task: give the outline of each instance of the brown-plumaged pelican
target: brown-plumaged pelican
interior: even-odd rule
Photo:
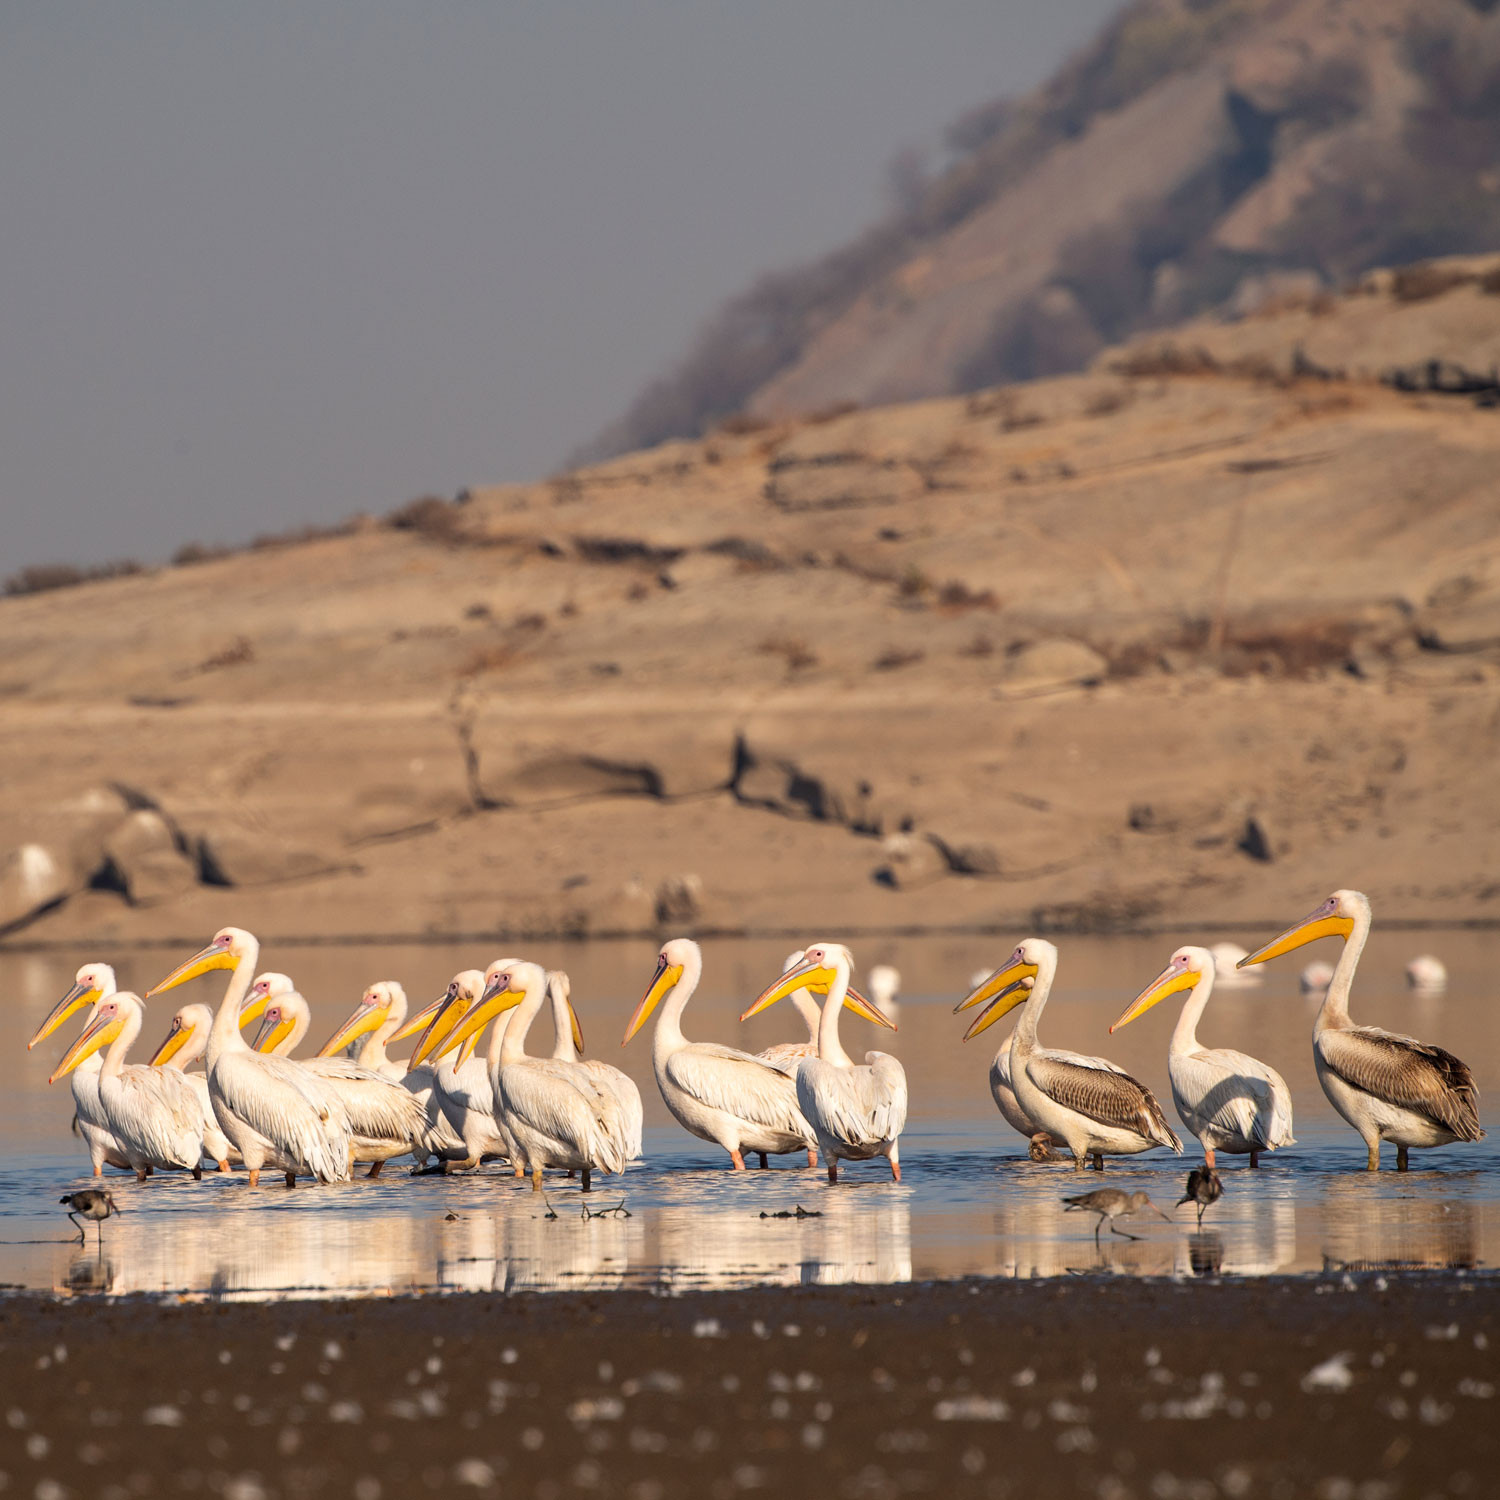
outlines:
[[[865,1019],[895,1031],[895,1025],[865,999],[851,993],[849,986],[853,962],[849,949],[840,944],[820,942],[806,948],[802,962],[769,986],[741,1016],[742,1022],[803,986],[825,992],[820,1019],[817,1057],[802,1059],[795,1073],[796,1098],[802,1115],[811,1125],[826,1162],[829,1182],[837,1182],[839,1161],[887,1157],[893,1179],[900,1182],[899,1137],[905,1125],[908,1099],[905,1071],[897,1058],[879,1051],[867,1052],[864,1065],[855,1064],[840,1043],[838,1021],[845,1003]]]
[[[1397,1170],[1407,1170],[1408,1150],[1483,1139],[1477,1111],[1478,1095],[1469,1066],[1444,1049],[1380,1028],[1356,1025],[1350,1018],[1348,1004],[1354,973],[1371,928],[1371,903],[1362,892],[1338,889],[1307,917],[1248,957],[1246,962],[1263,962],[1328,935],[1344,940],[1328,989],[1313,1025],[1314,1069],[1332,1106],[1359,1134],[1367,1147],[1367,1170],[1378,1170],[1381,1141],[1397,1144]]]
[[[1215,984],[1216,958],[1210,949],[1187,945],[1174,952],[1165,970],[1130,1004],[1110,1029],[1111,1033],[1139,1017],[1170,994],[1189,991],[1169,1044],[1168,1073],[1176,1109],[1183,1124],[1203,1144],[1207,1165],[1214,1168],[1216,1151],[1249,1155],[1251,1168],[1258,1166],[1258,1155],[1294,1143],[1292,1100],[1286,1083],[1274,1069],[1247,1054],[1231,1049],[1203,1047],[1195,1032]]]
[[[1134,1154],[1163,1146],[1181,1155],[1182,1143],[1166,1122],[1159,1103],[1149,1089],[1106,1059],[1043,1047],[1036,1035],[1056,972],[1058,950],[1045,939],[1029,938],[1018,946],[1008,961],[955,1007],[956,1013],[981,1004],[987,1006],[965,1033],[965,1041],[975,1037],[1019,1004],[1027,1007],[1015,1030],[1011,1058],[1012,1079],[1021,1111],[1053,1137],[1062,1139],[1073,1153],[1075,1168],[1082,1168],[1091,1155],[1096,1170],[1103,1170],[1103,1156]],[[1029,994],[1017,981],[1029,977],[1035,982]]]

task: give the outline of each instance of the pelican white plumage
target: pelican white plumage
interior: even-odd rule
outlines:
[[[99,1079],[99,1097],[110,1131],[123,1150],[139,1181],[145,1181],[149,1168],[189,1170],[200,1180],[205,1122],[199,1095],[178,1071],[139,1065],[125,1066],[125,1056],[142,1029],[143,1011],[139,996],[121,990],[99,1001],[90,1023],[61,1060],[50,1081],[66,1076],[86,1057],[106,1048]]]
[[[319,1078],[342,1102],[350,1124],[355,1162],[370,1162],[369,1178],[377,1177],[385,1161],[408,1155],[427,1158],[425,1110],[412,1093],[396,1082],[343,1056],[317,1056],[300,1060],[291,1055],[308,1032],[311,1018],[308,1003],[285,974],[273,972],[259,975],[250,991],[251,1000],[265,999],[262,1027],[251,1045],[261,1054],[287,1058]]]
[[[899,997],[901,986],[901,974],[892,964],[876,964],[869,970],[866,986],[869,993],[869,999],[886,1018],[895,1021],[899,1013]]]
[[[1446,966],[1435,955],[1423,954],[1415,957],[1408,962],[1405,968],[1405,974],[1408,987],[1420,993],[1435,994],[1445,991],[1448,981]]]
[[[787,996],[807,1027],[809,1037],[804,1041],[777,1043],[759,1051],[756,1055],[791,1073],[803,1059],[817,1055],[817,1039],[821,1013],[816,1000],[805,986],[800,986]],[[802,963],[804,954],[800,948],[788,955],[783,965],[783,975]],[[766,1164],[762,1153],[762,1165]]]
[[[77,1129],[89,1152],[92,1175],[99,1177],[105,1164],[128,1171],[131,1164],[123,1148],[110,1131],[99,1097],[99,1078],[103,1063],[102,1053],[95,1051],[76,1065],[69,1076]],[[30,1051],[57,1030],[66,1019],[85,1007],[92,1009],[103,999],[116,993],[116,978],[111,966],[101,963],[88,963],[77,969],[74,985],[42,1022],[26,1046]]]
[[[218,1126],[209,1095],[206,1072],[188,1072],[188,1065],[203,1056],[206,1051],[214,1015],[206,1004],[192,1003],[183,1006],[174,1014],[166,1036],[147,1064],[153,1067],[169,1067],[181,1074],[198,1095],[204,1119],[203,1152],[215,1162],[219,1172],[228,1172],[231,1163],[240,1164],[242,1158]]]
[[[1202,1047],[1195,1032],[1216,981],[1216,954],[1202,947],[1186,946],[1175,951],[1163,972],[1130,1004],[1110,1029],[1111,1033],[1139,1017],[1170,994],[1190,990],[1169,1043],[1168,1070],[1175,1105],[1182,1123],[1203,1145],[1208,1168],[1215,1168],[1215,1151],[1249,1155],[1251,1168],[1258,1166],[1258,1154],[1294,1144],[1292,1099],[1286,1083],[1274,1069],[1247,1054],[1231,1049]]]
[[[1397,1170],[1407,1170],[1408,1150],[1483,1139],[1477,1111],[1478,1093],[1469,1067],[1450,1052],[1407,1036],[1353,1023],[1347,1009],[1353,979],[1373,918],[1369,899],[1361,892],[1345,889],[1336,891],[1305,919],[1248,957],[1247,962],[1266,961],[1325,936],[1339,936],[1344,941],[1329,987],[1314,1023],[1313,1052],[1318,1079],[1332,1106],[1360,1135],[1367,1147],[1367,1170],[1378,1170],[1380,1142],[1389,1141],[1397,1145]]]
[[[744,1153],[779,1154],[807,1150],[809,1167],[817,1165],[814,1131],[798,1107],[795,1082],[788,1071],[761,1057],[715,1043],[689,1042],[681,1031],[681,1015],[702,977],[702,953],[696,941],[679,937],[662,946],[651,985],[628,1023],[622,1044],[629,1043],[668,994],[654,1032],[652,1058],[654,1075],[669,1112],[693,1135],[721,1146],[729,1153],[734,1170],[745,1170]]]
[[[1326,993],[1334,973],[1333,965],[1321,960],[1316,960],[1304,966],[1299,974],[1299,989],[1304,995],[1319,996]]]
[[[391,1059],[387,1053],[387,1043],[410,1033],[407,1026],[408,1002],[403,986],[397,981],[380,981],[368,987],[348,1019],[318,1051],[320,1057],[332,1057],[363,1037],[355,1059],[361,1066],[381,1074],[407,1089],[422,1106],[426,1122],[424,1163],[433,1154],[444,1162],[464,1162],[468,1155],[467,1146],[448,1120],[435,1089],[434,1070],[428,1065],[410,1066],[408,1062]],[[425,1026],[427,1020],[419,1018],[414,1028]]]
[[[643,1105],[638,1088],[623,1070],[598,1060],[581,1057],[583,1037],[576,1013],[571,1005],[569,976],[564,971],[547,971],[548,992],[556,1035],[553,1059],[578,1065],[587,1071],[598,1086],[613,1093],[620,1107],[625,1133],[624,1142],[627,1161],[639,1159],[642,1153]]]
[[[1181,1155],[1182,1142],[1167,1124],[1158,1101],[1150,1090],[1108,1060],[1041,1046],[1036,1033],[1056,973],[1057,949],[1045,939],[1029,938],[1018,946],[1008,961],[955,1007],[956,1012],[982,1004],[986,1007],[964,1035],[971,1040],[1019,1004],[1027,1007],[1015,1030],[1011,1056],[1011,1073],[1019,1108],[1049,1134],[1064,1141],[1073,1153],[1075,1168],[1082,1168],[1091,1155],[1096,1169],[1103,1171],[1103,1155],[1136,1154],[1162,1145]],[[1018,981],[1028,977],[1035,981],[1029,993]]]
[[[829,1182],[837,1182],[839,1161],[887,1157],[894,1181],[901,1179],[898,1141],[906,1120],[908,1097],[905,1071],[897,1058],[875,1050],[865,1054],[865,1065],[856,1065],[841,1046],[838,1024],[845,1003],[866,1019],[895,1031],[895,1024],[849,988],[853,959],[846,946],[822,942],[807,947],[802,963],[767,988],[740,1018],[745,1020],[802,986],[826,990],[820,1020],[817,1057],[802,1059],[795,1072],[796,1095],[800,1111],[812,1127],[826,1162]]]
[[[1247,950],[1234,942],[1221,941],[1206,949],[1212,956],[1215,978],[1222,988],[1247,987],[1260,983],[1263,978],[1263,965],[1247,965],[1240,967],[1242,961],[1247,955]]]
[[[326,1182],[350,1180],[352,1135],[344,1106],[322,1080],[288,1060],[255,1053],[240,1034],[240,1025],[255,1013],[241,1017],[241,1006],[250,988],[259,951],[257,939],[244,929],[225,927],[202,950],[177,968],[147,994],[158,994],[213,970],[230,968],[231,977],[215,1016],[206,1054],[210,1099],[221,1129],[243,1157],[251,1187],[257,1185],[263,1166],[284,1172],[289,1187],[299,1173]]]
[[[627,1162],[624,1120],[617,1099],[578,1064],[527,1056],[525,1049],[526,1034],[547,999],[547,973],[537,964],[512,959],[496,961],[486,972],[481,1002],[452,1032],[442,1046],[453,1049],[478,1034],[491,1019],[513,1009],[517,1012],[504,1033],[494,1079],[496,1114],[515,1146],[517,1163],[530,1174],[534,1190],[540,1191],[543,1169],[551,1167],[580,1171],[583,1191],[590,1191],[593,1172],[623,1173]]]

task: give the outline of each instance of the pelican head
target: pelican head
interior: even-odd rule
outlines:
[[[407,1002],[403,987],[397,981],[382,981],[368,986],[351,1015],[318,1052],[319,1057],[331,1056],[343,1050],[365,1034],[378,1030],[394,1017],[404,1021],[407,1010]]]
[[[49,1083],[54,1083],[71,1072],[89,1056],[112,1043],[124,1029],[131,1015],[139,1018],[141,1006],[140,998],[128,992],[118,992],[101,998],[88,1026],[66,1053],[49,1079]]]
[[[845,987],[844,1006],[871,1023],[895,1031],[896,1025],[859,992],[849,987],[849,977],[854,963],[851,951],[840,943],[818,942],[805,948],[800,962],[788,969],[762,993],[740,1017],[743,1022],[801,988],[826,996],[835,983],[841,980]]]
[[[494,961],[480,977],[480,990],[474,1000],[467,1000],[462,994],[450,1008],[460,1013],[454,1028],[434,1056],[441,1057],[458,1046],[466,1046],[461,1056],[466,1059],[476,1043],[478,1035],[489,1021],[521,1004],[529,993],[545,993],[548,981],[547,973],[538,965],[527,961],[511,958]]]
[[[480,1026],[468,1026],[482,1005],[488,982],[486,973],[472,969],[461,971],[451,980],[446,994],[435,1007],[427,1007],[433,1013],[412,1055],[412,1066],[425,1061],[436,1062],[479,1031]]]
[[[584,1051],[584,1041],[580,1023],[571,1002],[571,983],[569,975],[563,970],[548,970],[545,975],[549,997],[555,995],[560,996],[568,1015],[574,1049],[581,1056]]]
[[[1361,921],[1368,927],[1371,909],[1369,900],[1362,892],[1340,888],[1335,891],[1309,915],[1261,948],[1239,960],[1239,968],[1267,961],[1325,936],[1337,936],[1347,939]]]
[[[1018,945],[1006,963],[992,973],[955,1006],[954,1014],[992,1001],[965,1033],[964,1040],[972,1039],[1032,996],[1036,979],[1045,968],[1049,973],[1055,971],[1057,951],[1054,945],[1042,938],[1028,938]]]
[[[79,968],[75,976],[75,984],[46,1017],[28,1043],[28,1052],[52,1034],[66,1019],[84,1007],[93,1005],[102,997],[115,992],[115,976],[112,967],[102,963],[88,963]]]
[[[278,973],[266,973],[258,977],[246,1001],[246,1009],[258,1004],[263,1008],[263,1020],[252,1044],[255,1051],[275,1056],[276,1049],[288,1041],[300,1021],[305,1023],[311,1018],[306,1000],[296,990],[288,976]]]
[[[248,931],[234,927],[226,927],[219,930],[205,948],[174,970],[165,979],[147,991],[146,999],[216,969],[235,969],[245,958],[258,953],[259,943]]]
[[[206,1047],[206,1040],[213,1023],[213,1012],[204,1004],[188,1004],[180,1008],[173,1016],[166,1036],[149,1060],[149,1066],[167,1066],[201,1036]],[[183,1067],[189,1059],[185,1058],[176,1065]]]
[[[687,970],[701,972],[701,950],[696,942],[687,938],[673,938],[663,945],[659,952],[655,973],[646,993],[631,1018],[622,1041],[622,1046],[628,1043],[638,1032],[660,1002],[680,981]]]
[[[1216,957],[1213,951],[1198,946],[1184,946],[1175,951],[1165,969],[1130,1004],[1115,1023],[1109,1028],[1111,1033],[1135,1019],[1171,994],[1192,989],[1206,977],[1211,983],[1216,971]]]

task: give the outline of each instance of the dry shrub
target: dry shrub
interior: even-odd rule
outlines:
[[[231,549],[221,545],[190,542],[179,547],[171,558],[172,565],[178,567],[189,566],[230,556]]]
[[[1431,262],[1421,262],[1395,270],[1392,280],[1392,292],[1395,300],[1404,303],[1412,303],[1438,297],[1458,286],[1474,282],[1477,278],[1473,271]]]
[[[25,567],[5,580],[4,593],[12,597],[44,592],[74,586],[92,581],[139,574],[145,571],[144,566],[133,560],[116,560],[102,564],[83,567],[65,564],[42,564]]]
[[[1128,387],[1108,387],[1098,391],[1085,402],[1084,414],[1089,417],[1102,417],[1116,413],[1130,405],[1134,398],[1133,393]]]
[[[975,608],[994,609],[998,608],[997,598],[991,589],[973,590],[963,580],[951,579],[943,584],[938,594],[939,607],[948,612],[956,612]]]
[[[859,403],[852,400],[840,400],[828,404],[809,413],[802,419],[806,426],[821,425],[830,422],[859,410]]]
[[[932,580],[915,564],[910,564],[902,573],[897,584],[897,591],[900,598],[909,601],[920,599],[932,590]]]
[[[505,669],[515,662],[518,654],[510,644],[498,643],[477,648],[465,660],[459,669],[459,676],[465,678]]]
[[[772,570],[784,566],[780,557],[764,543],[753,539],[736,536],[726,536],[707,544],[703,550],[712,555],[727,556],[737,561],[744,570]]]
[[[798,638],[777,636],[767,638],[759,643],[756,648],[759,653],[781,657],[790,673],[808,669],[817,664],[819,658],[806,642]]]
[[[239,636],[224,649],[206,658],[198,664],[197,670],[201,672],[213,671],[248,663],[254,659],[255,654],[252,642],[246,636]]]
[[[993,639],[982,631],[976,633],[967,644],[959,648],[959,655],[976,658],[983,658],[991,656],[996,649]]]
[[[1114,373],[1130,377],[1189,376],[1220,373],[1220,364],[1209,351],[1199,345],[1187,350],[1167,340],[1130,350],[1110,367]]]
[[[748,436],[767,430],[774,425],[771,419],[743,412],[739,412],[726,417],[713,428],[715,432],[728,436]]]
[[[414,499],[390,512],[385,518],[387,526],[397,530],[411,531],[427,537],[444,540],[453,540],[458,534],[461,511],[457,504],[443,498],[429,495]]]
[[[874,670],[893,670],[917,663],[925,658],[925,652],[917,648],[904,648],[896,646],[889,646],[871,663]]]

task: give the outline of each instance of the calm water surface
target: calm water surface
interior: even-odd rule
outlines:
[[[525,956],[568,969],[591,1054],[622,1065],[638,1082],[646,1107],[645,1161],[586,1197],[559,1175],[541,1200],[496,1166],[464,1178],[411,1178],[394,1162],[376,1182],[248,1190],[241,1173],[196,1184],[184,1176],[158,1176],[138,1187],[127,1174],[108,1174],[122,1213],[80,1249],[56,1198],[86,1180],[87,1156],[69,1131],[71,1095],[45,1082],[70,1035],[27,1055],[24,1042],[85,960],[114,958],[121,987],[143,991],[187,953],[0,954],[0,1284],[63,1294],[149,1292],[233,1298],[424,1291],[738,1287],[756,1284],[887,1282],[957,1276],[1280,1274],[1347,1268],[1491,1267],[1500,1255],[1500,1139],[1413,1154],[1414,1172],[1364,1174],[1362,1143],[1329,1108],[1313,1074],[1309,1039],[1315,1004],[1297,994],[1297,971],[1309,957],[1335,956],[1330,941],[1279,960],[1254,987],[1216,990],[1200,1033],[1206,1041],[1254,1053],[1281,1071],[1294,1093],[1298,1142],[1252,1173],[1229,1158],[1224,1199],[1210,1210],[1201,1234],[1188,1207],[1167,1222],[1128,1224],[1142,1238],[1094,1241],[1092,1216],[1063,1213],[1062,1196],[1102,1185],[1098,1176],[1031,1162],[989,1098],[986,1070],[1009,1020],[967,1046],[951,1009],[972,971],[1006,956],[1006,942],[974,938],[895,938],[858,947],[860,967],[893,962],[904,975],[897,1036],[889,1039],[846,1014],[842,1034],[851,1053],[875,1044],[902,1057],[912,1095],[900,1186],[881,1164],[854,1164],[837,1187],[788,1158],[767,1173],[728,1174],[723,1154],[682,1132],[663,1107],[651,1075],[648,1033],[622,1051],[618,1041],[655,965],[651,943],[520,944]],[[1500,1075],[1500,1029],[1492,983],[1500,935],[1471,932],[1377,933],[1362,960],[1353,1007],[1357,1019],[1418,1035],[1459,1053],[1475,1070],[1486,1120]],[[1108,1056],[1154,1088],[1172,1117],[1165,1066],[1176,997],[1112,1038],[1106,1028],[1171,954],[1171,939],[1082,937],[1062,940],[1059,979],[1042,1026],[1047,1042]],[[269,949],[264,964],[291,972],[314,1007],[314,1043],[332,1033],[370,981],[398,977],[418,1005],[439,992],[458,968],[483,966],[500,953],[429,947]],[[689,1036],[755,1049],[799,1034],[796,1014],[782,1005],[742,1026],[738,1012],[779,971],[786,944],[745,940],[708,943],[705,980],[684,1021]],[[1146,1191],[1170,1213],[1197,1150],[1191,1141],[1183,1159],[1161,1151],[1111,1162],[1102,1183]],[[1404,986],[1404,962],[1419,951],[1437,952],[1451,973],[1444,996],[1413,997]],[[140,1061],[163,1035],[177,995],[152,1002]],[[217,1002],[223,975],[185,986],[180,997]],[[582,1211],[623,1204],[625,1213],[585,1218]]]

